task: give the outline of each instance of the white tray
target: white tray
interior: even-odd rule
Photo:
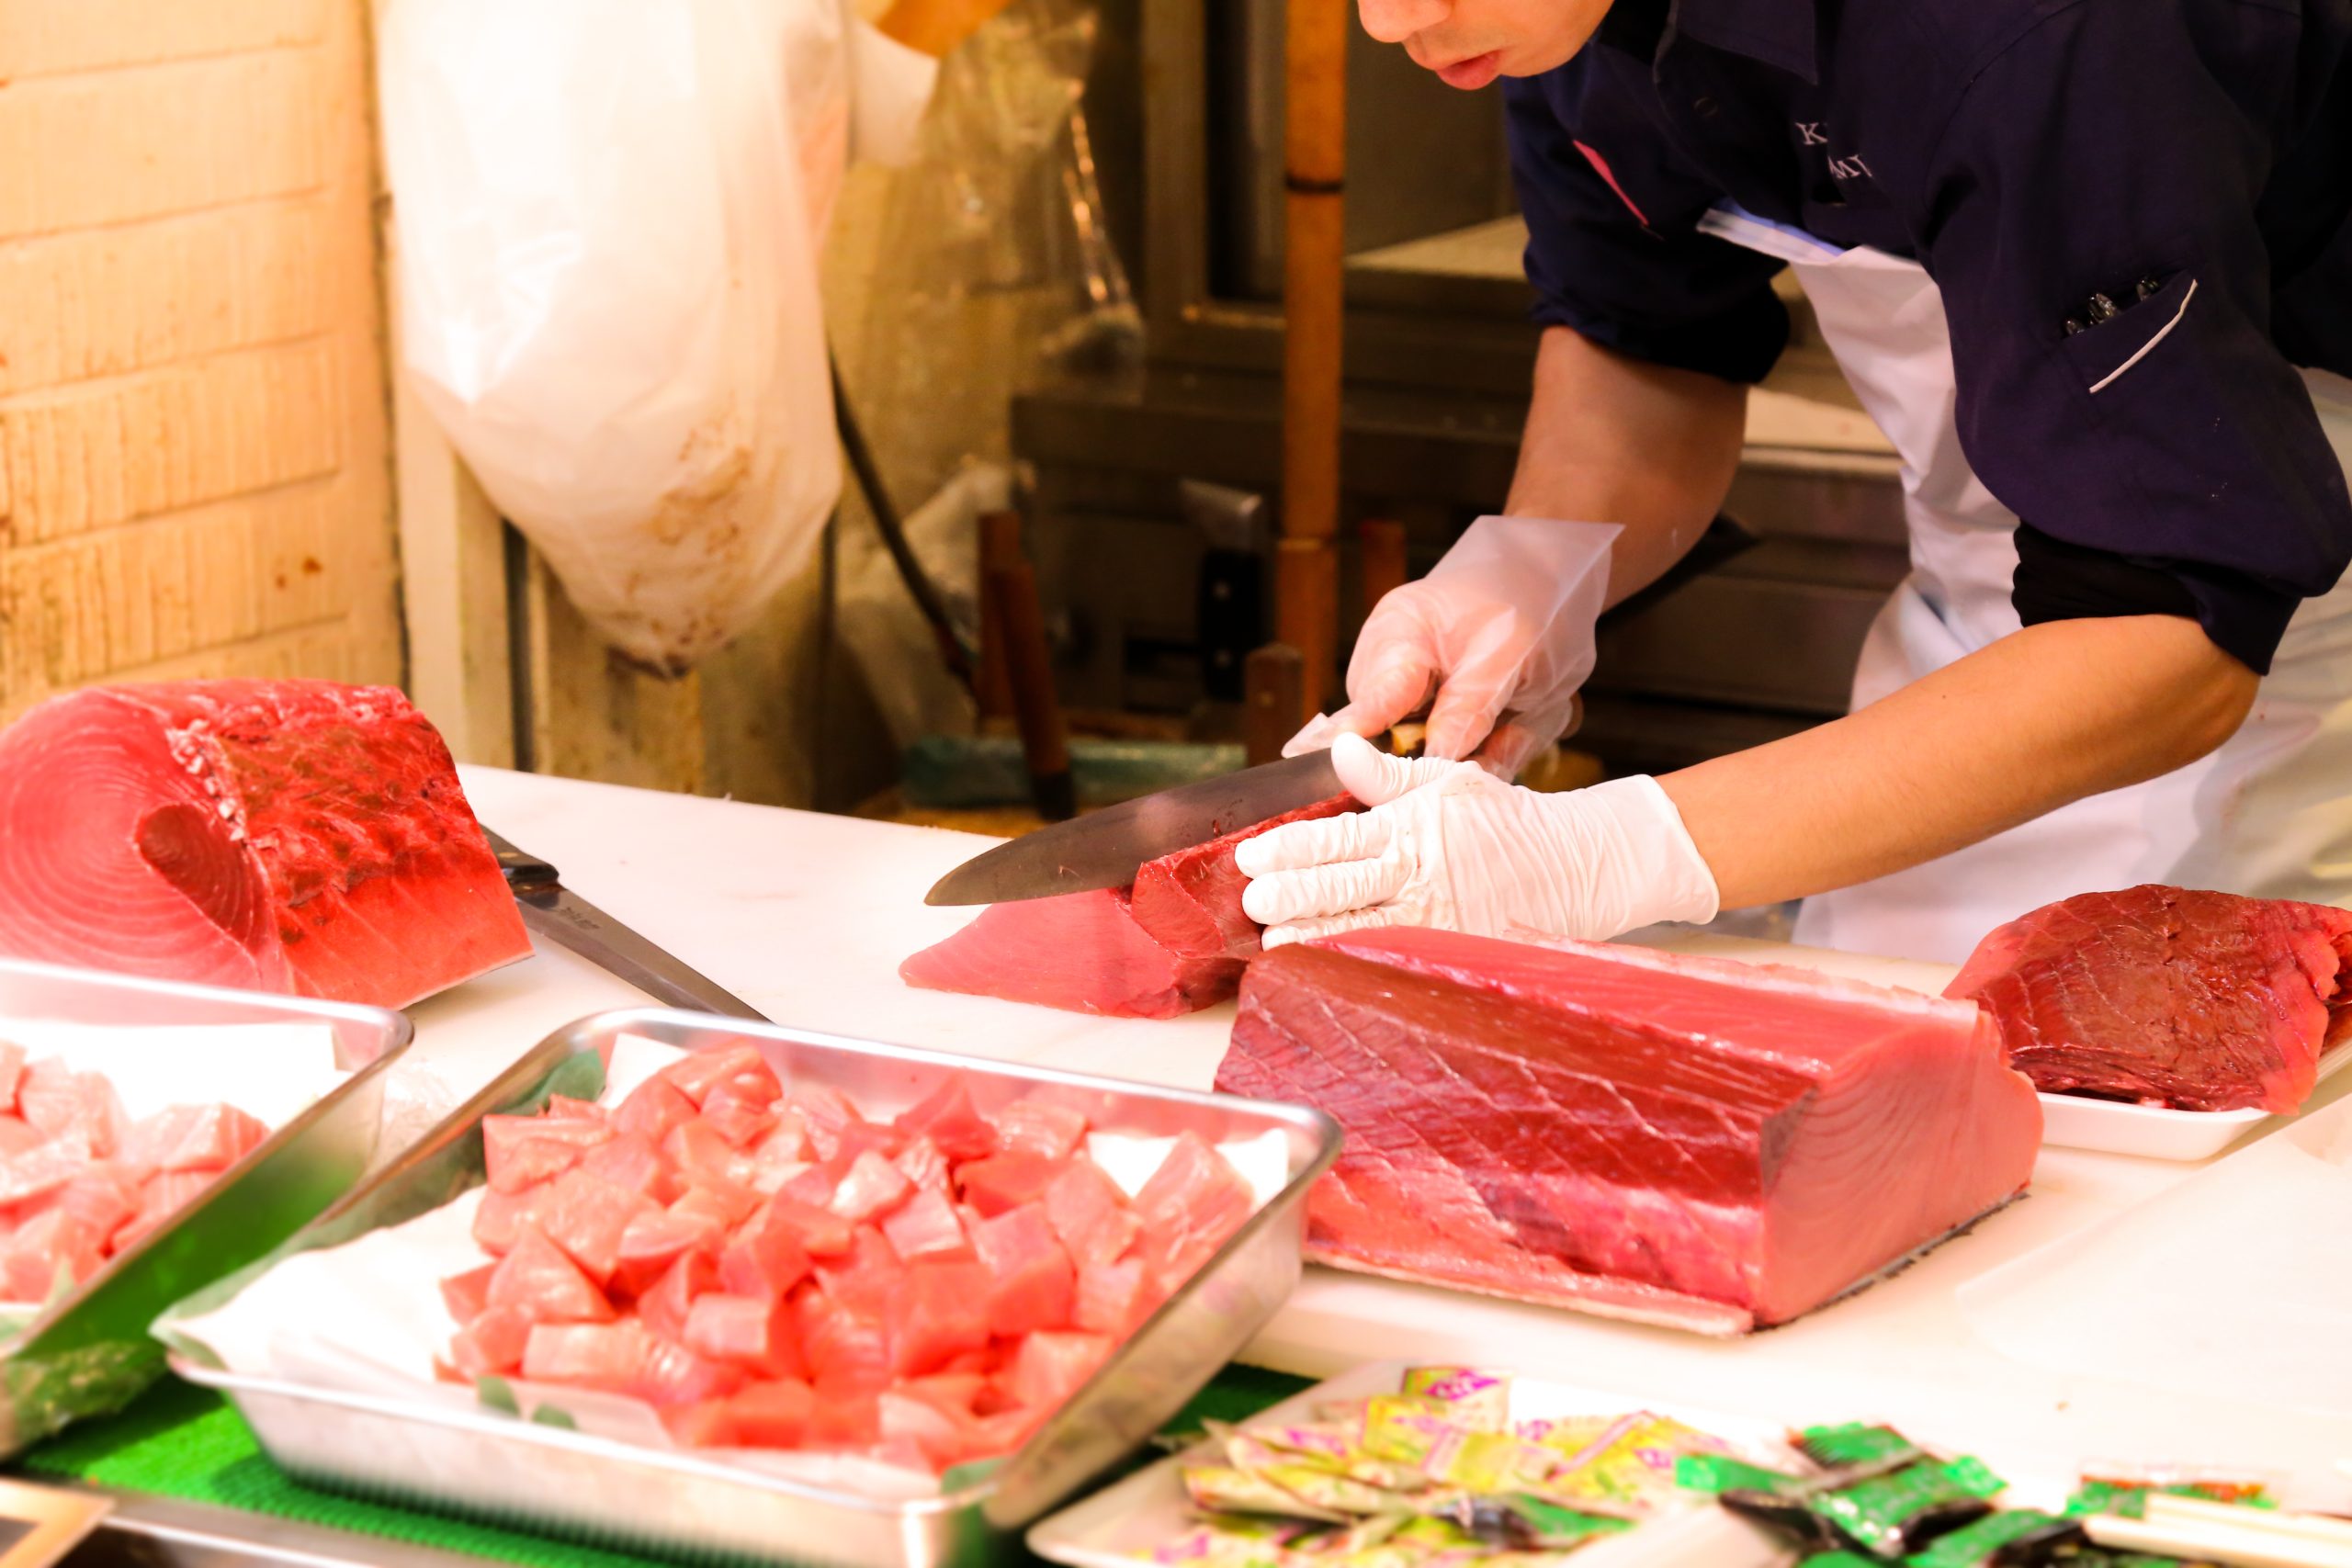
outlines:
[[[2198,1162],[2213,1156],[2274,1113],[2256,1109],[2224,1111],[2191,1111],[2071,1095],[2042,1093],[2044,1145],[2182,1162]],[[1659,927],[1661,934],[1635,933],[1639,944],[1695,956],[1785,964],[1843,977],[1938,995],[1959,971],[1951,965],[1862,954]],[[2317,1070],[2320,1082],[2352,1062],[2352,1042],[2323,1055]]]
[[[1032,1527],[1026,1540],[1034,1554],[1069,1568],[1130,1568],[1152,1562],[1154,1549],[1182,1534],[1193,1522],[1179,1474],[1184,1463],[1215,1462],[1216,1450],[1205,1444],[1148,1467]],[[1783,1568],[1799,1557],[1771,1535],[1719,1508],[1701,1506],[1595,1541],[1575,1552],[1578,1568]],[[1514,1375],[1512,1382],[1512,1419],[1644,1409],[1679,1419],[1713,1435],[1765,1450],[1784,1444],[1788,1427],[1808,1421],[1868,1418],[1864,1411],[1789,1413],[1790,1420],[1762,1420]],[[1250,1425],[1309,1419],[1316,1405],[1396,1391],[1408,1364],[1393,1360],[1364,1364],[1250,1418]],[[2056,1506],[2065,1496],[2065,1486],[2025,1480],[1989,1461],[2011,1484],[2001,1499],[2004,1506]]]
[[[2044,1145],[2192,1163],[2218,1155],[2248,1131],[2269,1121],[2274,1113],[2256,1108],[2218,1111],[2199,1111],[2140,1105],[2074,1095],[2043,1093],[2039,1096],[2044,1111]],[[2318,1063],[2316,1082],[2323,1082],[2352,1064],[2352,1043],[2345,1043],[2324,1054]]]

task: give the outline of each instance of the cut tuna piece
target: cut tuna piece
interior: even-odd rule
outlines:
[[[910,1136],[927,1136],[949,1160],[956,1162],[981,1158],[996,1152],[996,1129],[974,1109],[967,1082],[959,1077],[951,1078],[931,1095],[898,1117],[894,1124]]]
[[[956,1174],[966,1201],[984,1216],[992,1216],[1043,1198],[1065,1168],[1064,1162],[1027,1154],[1005,1154],[964,1165]]]
[[[652,1335],[633,1319],[616,1323],[590,1325],[537,1325],[530,1329],[522,1363],[523,1377],[531,1382],[561,1383],[629,1395],[660,1407],[724,1396],[743,1385],[746,1378],[739,1369],[696,1355],[683,1347]]]
[[[887,1308],[893,1371],[901,1375],[918,1375],[935,1371],[956,1355],[986,1347],[990,1339],[989,1303],[993,1280],[988,1268],[973,1263],[927,1262],[908,1267],[902,1284],[891,1293]]]
[[[829,1206],[833,1213],[854,1224],[874,1218],[903,1203],[913,1191],[912,1184],[887,1155],[869,1149],[858,1154],[842,1178]]]
[[[1075,1276],[1073,1266],[1056,1235],[1042,1202],[1033,1202],[976,1224],[972,1239],[978,1259],[994,1278],[985,1302],[991,1334],[1008,1338],[1038,1330],[1067,1327],[1071,1318]]]
[[[469,1322],[487,1308],[490,1281],[496,1271],[497,1264],[489,1264],[444,1279],[441,1283],[441,1292],[446,1309],[460,1323]]]
[[[925,1187],[881,1222],[882,1233],[899,1257],[910,1260],[928,1258],[969,1258],[973,1247],[952,1201],[941,1190]]]
[[[1245,880],[1233,862],[1235,846],[1272,828],[1361,809],[1351,797],[1340,796],[1234,832],[1145,864],[1131,889],[1108,889],[990,906],[961,931],[904,961],[899,975],[910,986],[991,997],[1109,1016],[1169,1019],[1230,998],[1247,963],[1260,952],[1261,930],[1240,908]]]
[[[1148,1292],[1144,1264],[1140,1259],[1131,1258],[1123,1261],[1088,1264],[1078,1271],[1072,1322],[1079,1328],[1120,1338],[1131,1331],[1157,1302]]]
[[[18,1109],[18,1093],[27,1066],[27,1055],[22,1047],[7,1041],[0,1041],[0,1113],[16,1113]]]
[[[220,681],[87,689],[38,705],[0,738],[0,953],[150,976],[401,1007],[531,952],[514,901],[466,802],[447,748],[427,721],[397,691],[311,682]]]
[[[258,1120],[230,1105],[214,1105],[170,1107],[132,1126],[124,1140],[122,1156],[128,1163],[164,1172],[201,1171],[220,1173],[266,1139],[269,1131]]]
[[[736,1293],[780,1299],[809,1273],[811,1262],[792,1216],[771,1202],[763,1206],[724,1247],[719,1258],[720,1279],[726,1289]]]
[[[1087,1117],[1076,1109],[1033,1098],[1021,1099],[1009,1104],[994,1117],[999,1147],[1004,1152],[1032,1154],[1056,1160],[1066,1159],[1076,1148],[1087,1131]]]
[[[764,1110],[782,1097],[782,1085],[757,1045],[744,1044],[692,1053],[659,1074],[698,1106],[705,1106],[709,1095],[723,1089],[735,1099]]]
[[[1089,1380],[1108,1358],[1114,1343],[1102,1335],[1081,1332],[1033,1333],[1024,1339],[1006,1382],[1009,1391],[1023,1407],[1043,1414],[1055,1410]]]
[[[1340,1121],[1348,1136],[1334,1171],[1309,1194],[1309,1254],[1344,1267],[1721,1333],[1781,1321],[1822,1304],[2011,1199],[2026,1185],[2040,1141],[2041,1110],[2029,1083],[2003,1065],[1990,1020],[1936,998],[1781,970],[1582,944],[1543,948],[1416,929],[1357,933],[1274,951],[1252,967],[1218,1088],[1317,1106]]]
[[[705,1294],[718,1289],[717,1262],[702,1252],[690,1252],[680,1257],[651,1290],[645,1292],[637,1303],[639,1318],[652,1333],[674,1343],[683,1343],[693,1303]]]
[[[534,1226],[526,1226],[492,1273],[486,1294],[488,1306],[520,1309],[536,1323],[608,1322],[616,1315],[610,1303],[571,1258]]]
[[[1120,1187],[1091,1159],[1072,1160],[1051,1182],[1044,1193],[1045,1208],[1057,1234],[1074,1261],[1081,1267],[1111,1261],[1124,1256],[1141,1228]]]
[[[488,1183],[493,1191],[509,1194],[521,1192],[556,1178],[574,1167],[587,1149],[610,1141],[616,1134],[602,1121],[494,1114],[482,1118],[481,1131]]]
[[[684,1348],[707,1359],[736,1365],[765,1378],[799,1378],[806,1372],[791,1307],[784,1298],[710,1292],[695,1299],[684,1325]]]
[[[613,1122],[618,1133],[639,1134],[662,1146],[674,1130],[695,1119],[697,1109],[694,1101],[674,1085],[657,1076],[641,1085],[624,1100]]]
[[[682,1184],[657,1146],[640,1134],[623,1134],[587,1150],[579,1159],[579,1168],[587,1175],[645,1197],[658,1204],[670,1204],[682,1195]]]
[[[2199,1111],[2255,1108],[2291,1114],[2312,1090],[2332,1004],[2342,1000],[2342,971],[2352,959],[2352,913],[2324,906],[2148,885],[2119,892],[2079,895],[2034,911],[1986,935],[1944,994],[1978,1002],[1997,1022],[2009,1062],[2045,1092],[2068,1092]]]
[[[453,1368],[469,1378],[506,1375],[519,1371],[534,1325],[528,1314],[514,1307],[488,1308],[476,1314],[451,1340],[448,1359]]]
[[[725,1232],[725,1225],[712,1215],[674,1208],[642,1212],[631,1217],[622,1234],[612,1284],[620,1294],[638,1295],[651,1288],[684,1257],[692,1252],[717,1249]]]
[[[32,1128],[47,1139],[72,1137],[85,1146],[92,1158],[110,1158],[119,1150],[130,1128],[114,1085],[98,1073],[77,1073],[57,1059],[46,1058],[30,1064],[19,1087],[18,1111]]]
[[[601,1287],[610,1282],[619,1263],[624,1237],[631,1223],[642,1215],[662,1213],[660,1206],[640,1193],[621,1188],[582,1170],[573,1170],[547,1188],[533,1211],[537,1226]]]
[[[869,1397],[890,1384],[892,1377],[889,1335],[879,1312],[865,1313],[815,1291],[802,1291],[793,1298],[801,1332],[803,1353],[822,1406],[852,1403],[860,1396]]]
[[[1191,1132],[1180,1134],[1163,1162],[1136,1194],[1133,1209],[1140,1226],[1137,1250],[1149,1278],[1163,1293],[1172,1292],[1200,1269],[1254,1211],[1256,1197],[1247,1182],[1220,1154]]]

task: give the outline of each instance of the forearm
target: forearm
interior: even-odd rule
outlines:
[[[1718,513],[1739,459],[1745,431],[1747,389],[1708,376],[1646,364],[1600,347],[1567,328],[1546,331],[1540,347],[1531,409],[1507,510],[1511,515],[1623,524],[1625,530],[1612,554],[1609,603],[1615,604],[1651,582],[1690,549]]]
[[[2256,675],[2213,646],[2192,621],[2163,616],[2051,622],[2014,634],[1848,716],[1781,741],[1690,768],[1661,780],[1716,879],[1724,908],[1769,903],[1851,885],[1927,862],[2077,799],[2168,773],[2215,749],[2242,723],[2255,695]]]

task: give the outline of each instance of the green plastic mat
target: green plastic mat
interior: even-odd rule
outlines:
[[[167,1379],[119,1416],[85,1423],[22,1457],[16,1468],[34,1478],[76,1481],[316,1525],[535,1568],[648,1568],[658,1561],[332,1494],[296,1483],[272,1464],[234,1407],[209,1392]],[[1204,1419],[1241,1420],[1307,1386],[1303,1380],[1253,1369],[1231,1366],[1167,1427],[1170,1433],[1193,1433]]]

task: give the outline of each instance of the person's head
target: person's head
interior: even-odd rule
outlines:
[[[1500,75],[1534,75],[1562,65],[1586,44],[1608,11],[1611,0],[1359,0],[1361,20],[1367,32],[1381,42],[1402,43],[1412,59],[1453,86],[1470,91],[1484,86]]]

